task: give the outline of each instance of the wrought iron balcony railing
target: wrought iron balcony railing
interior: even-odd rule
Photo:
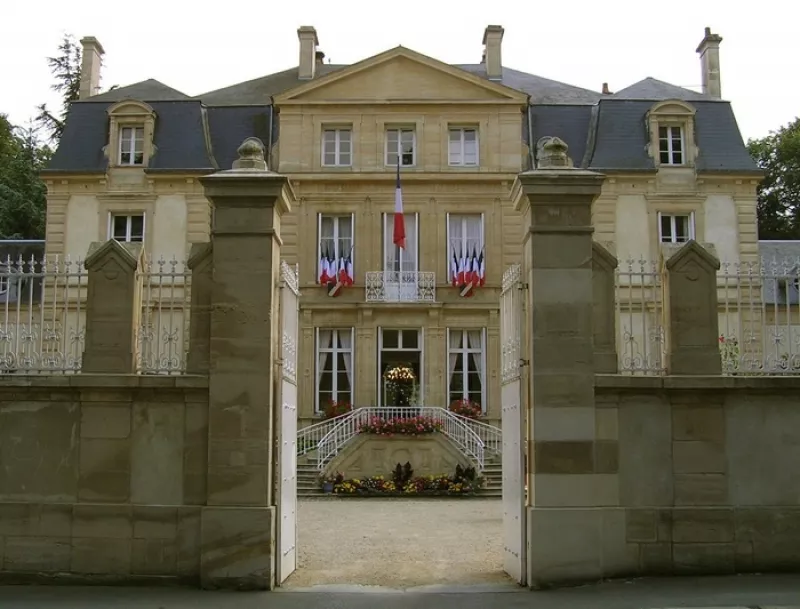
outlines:
[[[377,271],[366,273],[365,289],[367,302],[400,303],[432,303],[436,301],[436,278],[434,272],[401,271]]]

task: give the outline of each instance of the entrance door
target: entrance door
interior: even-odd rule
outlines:
[[[423,333],[421,329],[401,329],[379,328],[378,361],[378,402],[380,406],[420,406],[424,404],[423,385]],[[411,369],[414,377],[412,394],[408,396],[398,396],[387,381],[386,376],[388,371],[398,367],[406,367]]]
[[[278,376],[280,380],[276,404],[280,404],[280,421],[278,427],[277,476],[277,510],[278,516],[277,533],[276,582],[278,586],[296,570],[297,564],[297,377],[297,355],[299,316],[299,287],[297,270],[281,262],[280,307],[281,364]]]
[[[504,553],[504,570],[520,584],[525,585],[527,580],[526,563],[527,536],[525,482],[525,440],[527,436],[525,428],[525,414],[527,406],[521,376],[521,361],[524,342],[523,289],[520,266],[516,265],[506,271],[503,278],[500,303],[501,347],[501,364],[502,462],[503,473],[502,486]]]

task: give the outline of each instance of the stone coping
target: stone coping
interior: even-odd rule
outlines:
[[[29,387],[38,388],[148,388],[171,388],[175,389],[192,388],[201,389],[209,387],[208,377],[193,375],[154,375],[82,374],[43,374],[21,375],[13,375],[0,375],[0,389],[7,388]]]
[[[636,376],[626,375],[596,374],[595,379],[595,389],[638,390],[726,390],[785,391],[791,389],[800,389],[800,376],[665,376]]]

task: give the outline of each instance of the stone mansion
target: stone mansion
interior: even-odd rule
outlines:
[[[510,195],[517,174],[537,166],[537,141],[551,135],[565,141],[573,165],[606,174],[604,187],[591,212],[595,238],[619,259],[659,259],[663,248],[692,239],[712,246],[720,259],[737,263],[757,258],[756,189],[760,174],[747,152],[729,101],[722,99],[719,50],[722,38],[707,29],[698,47],[703,88],[699,93],[649,77],[615,92],[583,89],[504,66],[502,54],[504,28],[491,24],[484,31],[482,59],[476,63],[450,65],[400,46],[351,65],[326,64],[314,27],[298,28],[298,65],[287,70],[192,97],[152,79],[97,95],[103,49],[97,38],[84,37],[80,99],[71,105],[61,143],[43,177],[48,186],[47,255],[85,255],[91,243],[108,239],[143,242],[147,256],[186,259],[192,244],[208,241],[214,216],[197,178],[230,167],[243,140],[256,136],[264,145],[270,170],[289,176],[298,203],[281,221],[282,255],[300,272],[299,416],[308,421],[332,401],[362,406],[390,405],[383,380],[387,367],[406,363],[419,381],[416,402],[439,407],[463,398],[479,404],[490,420],[500,420],[499,294],[504,270],[522,259],[523,224]],[[402,197],[406,248],[396,247],[392,233],[398,182]]]

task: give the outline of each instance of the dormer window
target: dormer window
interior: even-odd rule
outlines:
[[[694,165],[698,152],[695,142],[694,122],[695,118],[695,109],[687,103],[681,100],[667,100],[655,104],[648,113],[647,119],[650,142],[648,148],[648,153],[653,159],[656,167],[690,167]]]
[[[121,127],[119,141],[119,164],[122,166],[140,166],[144,164],[144,127]]]
[[[114,104],[107,110],[110,124],[109,135],[109,140],[105,149],[111,167],[131,167],[142,168],[147,167],[156,151],[153,141],[153,136],[155,129],[155,113],[148,104],[135,100],[124,100]]]
[[[663,165],[684,165],[684,141],[683,128],[678,125],[672,125],[670,126],[659,126],[659,149],[660,163]]]

